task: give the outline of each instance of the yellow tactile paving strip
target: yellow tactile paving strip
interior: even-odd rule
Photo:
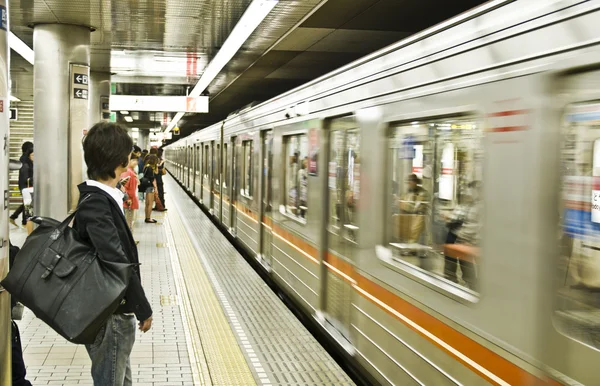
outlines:
[[[184,330],[186,334],[186,341],[194,385],[207,385],[205,380],[210,378],[206,362],[204,358],[199,333],[194,319],[190,301],[183,277],[182,271],[176,249],[174,240],[171,232],[167,229],[166,233],[167,237],[174,278],[181,304],[182,320],[184,324]],[[170,228],[168,221],[166,226]]]
[[[179,262],[181,275],[176,274],[176,280],[183,280],[181,295],[185,313],[185,318],[190,330],[194,358],[189,358],[195,363],[200,384],[204,385],[227,386],[246,386],[257,385],[233,332],[193,246],[186,229],[175,210],[168,214],[166,226],[171,227],[169,247],[175,249]]]

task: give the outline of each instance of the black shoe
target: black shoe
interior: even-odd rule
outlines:
[[[145,218],[145,223],[157,223],[157,220],[148,218],[146,220]]]

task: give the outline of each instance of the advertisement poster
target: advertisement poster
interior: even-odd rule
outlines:
[[[319,139],[319,131],[315,128],[310,129],[308,134],[309,140],[309,159],[308,172],[310,176],[317,176],[318,165]]]

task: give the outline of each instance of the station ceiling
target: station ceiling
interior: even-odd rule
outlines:
[[[253,102],[261,102],[316,78],[350,62],[485,2],[481,0],[281,0],[207,89],[211,100],[208,114],[187,114],[180,122],[182,136],[226,118],[229,113]],[[96,29],[91,36],[91,71],[111,72],[117,94],[142,95],[185,95],[187,89],[191,90],[252,0],[9,0],[11,31],[33,48],[33,25],[43,23],[63,23],[90,26]],[[11,59],[12,93],[22,100],[33,100],[33,66],[12,51]],[[137,126],[152,124],[160,114],[140,114]]]

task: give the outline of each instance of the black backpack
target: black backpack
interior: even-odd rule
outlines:
[[[68,341],[81,344],[91,344],[102,326],[119,305],[127,289],[134,265],[101,260],[94,249],[80,239],[78,232],[69,226],[81,204],[85,202],[86,196],[76,210],[61,223],[53,219],[38,217],[31,219],[40,225],[27,239],[16,257],[11,270],[1,283],[11,294],[14,298],[33,311],[36,316],[41,319]]]

